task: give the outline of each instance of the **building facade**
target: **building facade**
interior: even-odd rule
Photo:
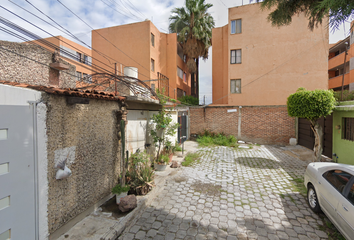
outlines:
[[[293,17],[292,22],[289,26],[275,27],[266,19],[270,11],[260,9],[260,5],[256,3],[237,7],[229,8],[228,19],[228,25],[213,29],[212,36],[213,47],[212,52],[213,104],[250,106],[261,105],[286,105],[287,97],[301,86],[311,90],[328,88],[327,73],[328,51],[328,28],[320,26],[312,31],[308,29],[308,19],[302,14]]]
[[[117,26],[94,30],[92,32],[92,48],[98,51],[92,51],[93,60],[93,64],[103,68],[110,69],[113,74],[124,75],[124,67],[131,67],[135,73],[137,78],[143,81],[153,89],[165,89],[165,94],[175,99],[184,95],[191,95],[191,75],[188,71],[186,63],[186,57],[184,57],[182,48],[177,41],[177,37],[175,33],[167,34],[160,32],[151,21],[146,21],[135,23]]]
[[[92,51],[88,48],[81,45],[61,36],[55,36],[57,37],[52,37],[39,40],[33,41],[32,42],[41,46],[52,52],[56,51],[55,50],[54,46],[57,46],[57,51],[59,49],[60,55],[63,59],[76,67],[76,74],[79,87],[81,81],[85,80],[86,78],[94,72],[100,71],[92,68]]]
[[[353,31],[351,30],[350,36],[334,44],[331,44],[329,49],[328,64],[328,81],[329,89],[333,89],[335,91],[341,90],[343,83],[343,87],[345,90],[354,91],[354,54],[352,46],[354,44],[354,40]]]

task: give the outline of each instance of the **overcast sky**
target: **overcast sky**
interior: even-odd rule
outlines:
[[[96,29],[142,21],[149,19],[154,23],[161,32],[167,32],[169,23],[168,18],[173,7],[182,7],[185,0],[164,1],[166,0],[1,0],[0,16],[17,24],[24,28],[29,30],[44,38],[47,37],[61,35],[70,39],[74,40],[66,34],[51,26],[12,3],[14,3],[53,24],[54,23],[30,4],[32,4],[63,27],[73,33],[80,39],[91,46],[91,28]],[[209,11],[214,18],[217,27],[223,26],[227,24],[227,8],[249,3],[249,0],[207,0],[205,1],[214,5]],[[204,94],[206,98],[206,103],[210,103],[212,99],[211,86],[212,81],[211,54],[211,48],[209,59],[205,62],[200,60],[200,98],[202,102]],[[349,23],[346,23],[344,27],[334,32],[330,32],[330,43],[334,43],[348,36],[349,30]],[[17,38],[13,37],[7,33],[0,31],[0,40],[21,41]],[[37,26],[47,31],[47,34],[4,9],[5,8],[9,10]],[[87,23],[87,25],[63,6],[60,2],[76,14]],[[0,22],[0,28],[5,26]]]

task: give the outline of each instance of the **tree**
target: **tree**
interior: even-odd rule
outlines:
[[[294,0],[290,1],[278,0],[257,0],[257,2],[262,2],[260,7],[270,9],[273,11],[269,14],[268,18],[272,23],[273,25],[278,26],[286,25],[290,24],[293,16],[301,12],[304,12],[308,18],[309,22],[309,28],[312,30],[320,24],[321,24],[328,16],[330,20],[329,25],[331,29],[336,29],[345,21],[350,19],[354,12],[354,0]]]
[[[196,86],[197,97],[199,100],[199,59],[201,56],[204,60],[208,58],[208,50],[211,45],[212,29],[215,25],[213,17],[207,12],[209,8],[213,6],[212,4],[205,3],[205,0],[186,0],[185,7],[175,8],[171,12],[172,14],[169,18],[170,22],[169,29],[170,33],[177,33],[177,40],[182,46],[183,52],[188,58],[187,65],[190,73],[196,73]]]
[[[322,127],[318,124],[318,119],[330,115],[335,107],[335,100],[332,90],[318,90],[310,91],[303,88],[299,88],[296,93],[291,94],[288,98],[287,103],[287,108],[289,116],[293,117],[297,117],[306,118],[311,124],[311,128],[314,133],[315,137],[314,154],[314,161],[320,161],[322,152],[322,140],[323,134]]]

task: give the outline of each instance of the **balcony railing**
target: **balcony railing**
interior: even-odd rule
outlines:
[[[345,52],[342,52],[342,53],[328,60],[328,69],[332,69],[344,64],[344,62]],[[350,58],[351,57],[347,56],[346,61],[347,62],[349,62]]]
[[[329,89],[332,89],[337,88],[342,86],[342,84],[343,74],[332,78],[330,78],[328,83]],[[347,72],[345,75],[344,73],[344,86],[349,84],[350,80],[349,75]]]

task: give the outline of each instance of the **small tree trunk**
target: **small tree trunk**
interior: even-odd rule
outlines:
[[[323,131],[321,126],[317,121],[315,122],[311,122],[311,129],[313,130],[315,137],[314,152],[313,161],[316,162],[320,162],[322,157],[322,149],[323,151],[322,145]]]

